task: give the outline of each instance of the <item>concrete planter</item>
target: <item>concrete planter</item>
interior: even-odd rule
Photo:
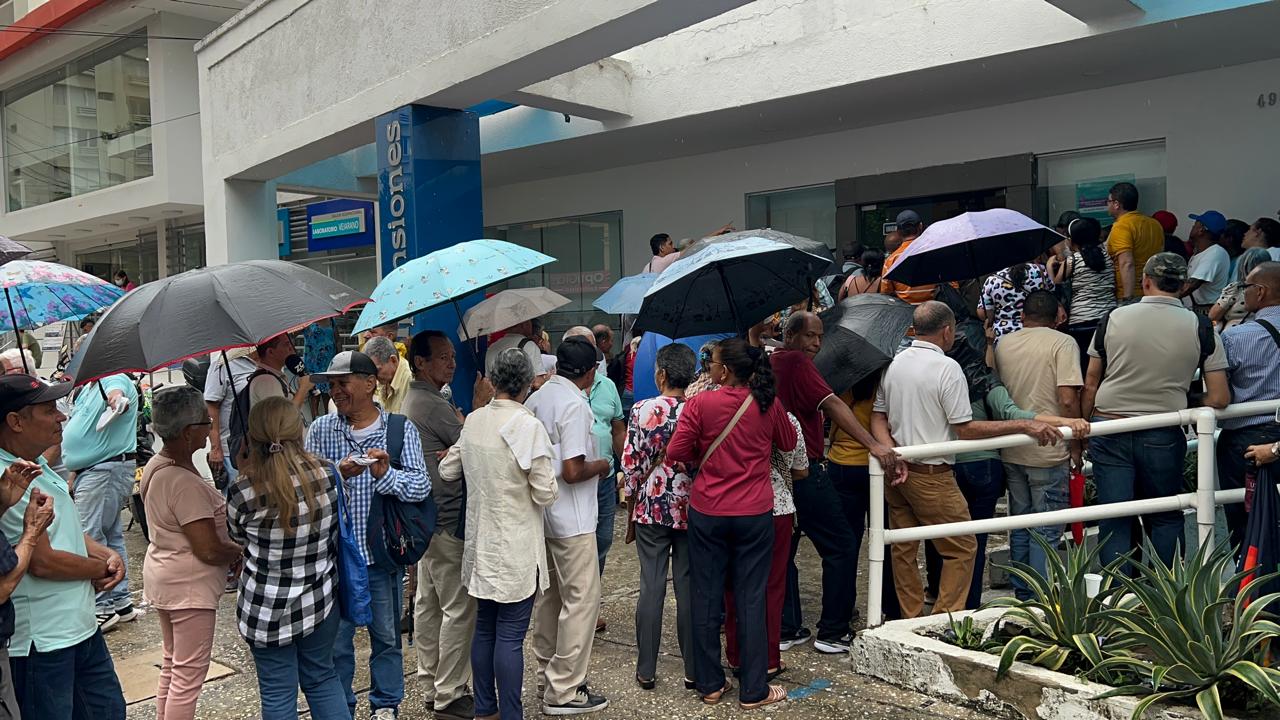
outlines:
[[[999,717],[1015,719],[1062,720],[1128,720],[1137,702],[1134,698],[1092,699],[1110,689],[1106,686],[1020,662],[1016,663],[1002,680],[996,682],[999,656],[959,648],[929,636],[939,634],[949,626],[947,617],[942,615],[908,620],[894,621],[859,634],[850,651],[853,670],[899,686],[951,701],[967,704]],[[1160,705],[1146,712],[1146,720],[1197,720],[1202,717],[1195,707]],[[985,628],[1001,616],[1003,608],[972,612],[976,624]]]

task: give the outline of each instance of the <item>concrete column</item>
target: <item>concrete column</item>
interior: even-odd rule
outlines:
[[[206,264],[210,266],[251,259],[278,259],[275,183],[246,180],[222,180],[205,176],[205,199]]]
[[[167,259],[167,224],[164,222],[160,222],[155,225],[157,256],[158,278],[162,279],[168,276]]]

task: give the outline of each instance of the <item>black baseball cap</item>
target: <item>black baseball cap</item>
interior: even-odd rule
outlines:
[[[599,357],[597,348],[583,336],[571,336],[563,340],[557,348],[556,353],[557,363],[556,367],[557,373],[572,379],[580,378],[596,367]]]
[[[896,224],[900,226],[905,225],[919,225],[922,221],[920,216],[916,211],[909,209],[905,209],[896,216]]]
[[[70,394],[72,387],[70,383],[49,384],[34,376],[24,374],[0,375],[0,417],[4,417],[12,412],[16,412],[30,406],[58,400]]]

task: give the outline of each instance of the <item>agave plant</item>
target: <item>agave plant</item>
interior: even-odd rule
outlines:
[[[975,624],[972,615],[968,615],[958,620],[948,611],[948,629],[943,632],[943,640],[962,649],[973,650],[980,650],[984,648],[985,644],[983,629]]]
[[[1256,597],[1255,590],[1279,574],[1254,577],[1235,597],[1232,592],[1254,571],[1243,571],[1222,585],[1223,570],[1231,560],[1229,548],[1204,544],[1190,561],[1177,554],[1169,567],[1159,560],[1150,542],[1144,542],[1143,561],[1128,559],[1135,572],[1133,579],[1117,572],[1114,580],[1137,601],[1103,611],[1102,615],[1119,626],[1118,634],[1125,643],[1145,647],[1143,657],[1120,656],[1108,658],[1098,665],[1100,670],[1124,670],[1142,677],[1142,682],[1116,688],[1098,697],[1142,696],[1131,717],[1136,720],[1155,702],[1192,697],[1207,720],[1223,717],[1219,685],[1229,679],[1237,679],[1269,703],[1280,708],[1280,671],[1258,664],[1270,639],[1280,637],[1280,625],[1262,616],[1267,607],[1280,598],[1280,592]]]
[[[1002,678],[1015,661],[1027,654],[1029,662],[1057,671],[1070,661],[1083,669],[1083,675],[1109,682],[1113,679],[1105,668],[1097,670],[1108,657],[1124,652],[1132,644],[1115,638],[1103,641],[1115,629],[1114,622],[1103,612],[1118,590],[1108,579],[1112,573],[1105,573],[1101,591],[1094,597],[1088,597],[1084,576],[1094,564],[1100,552],[1101,542],[1090,549],[1085,545],[1068,547],[1065,563],[1053,547],[1036,532],[1030,537],[1044,548],[1046,557],[1046,576],[1042,576],[1031,566],[1013,561],[1006,569],[1021,579],[1034,597],[1024,602],[1010,597],[994,599],[987,607],[1009,607],[1002,619],[1016,621],[1030,632],[1010,639],[1001,650],[997,676]]]

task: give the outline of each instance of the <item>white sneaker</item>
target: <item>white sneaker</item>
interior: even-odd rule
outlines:
[[[396,720],[396,711],[391,708],[380,708],[371,714],[371,720]]]
[[[123,610],[117,610],[114,614],[119,618],[119,622],[132,622],[143,616],[144,613],[131,605],[129,607]]]

